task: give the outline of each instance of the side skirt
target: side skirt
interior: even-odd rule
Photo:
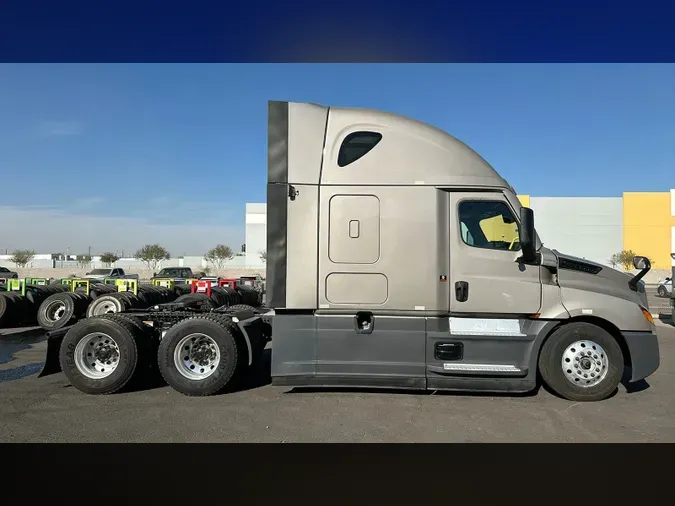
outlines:
[[[272,385],[287,387],[348,388],[373,388],[390,389],[469,392],[486,393],[526,393],[534,390],[536,386],[536,379],[532,378],[486,377],[455,377],[433,378],[426,380],[422,378],[376,377],[320,376],[296,375],[272,377]]]

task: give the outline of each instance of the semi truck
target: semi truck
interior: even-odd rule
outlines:
[[[44,375],[62,370],[75,387],[90,394],[108,394],[122,389],[141,370],[155,365],[170,387],[186,395],[210,395],[233,387],[259,360],[268,342],[272,341],[271,372],[272,385],[527,393],[543,384],[559,396],[574,401],[599,401],[613,394],[623,378],[633,382],[649,377],[659,367],[659,346],[642,279],[652,266],[646,257],[635,257],[634,266],[642,271],[632,278],[614,269],[545,247],[536,231],[533,210],[522,205],[511,185],[481,156],[454,136],[421,121],[384,111],[272,100],[268,105],[267,240],[266,302],[264,307],[235,307],[206,312],[182,305],[163,304],[139,313],[125,313],[89,318],[50,336]]]

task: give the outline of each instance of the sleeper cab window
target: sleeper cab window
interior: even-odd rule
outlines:
[[[458,210],[461,236],[464,243],[470,246],[489,249],[516,251],[520,249],[518,224],[511,210],[504,202],[496,201],[477,200],[475,201],[467,200],[459,203]]]
[[[374,148],[382,140],[382,134],[375,132],[363,131],[354,132],[346,136],[340,148],[338,155],[338,167],[344,167],[352,163],[361,158]]]

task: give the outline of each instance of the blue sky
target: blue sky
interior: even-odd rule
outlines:
[[[411,65],[172,64],[45,64],[37,65],[0,65],[0,172],[3,190],[0,194],[0,250],[29,247],[44,251],[65,249],[132,250],[151,240],[165,243],[175,254],[200,254],[217,241],[236,247],[244,241],[244,203],[265,201],[267,100],[311,101],[331,105],[372,107],[411,116],[439,127],[468,143],[509,180],[519,193],[541,196],[620,196],[623,191],[665,191],[675,186],[675,65],[531,64]]]

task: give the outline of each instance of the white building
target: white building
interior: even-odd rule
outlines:
[[[266,221],[266,203],[246,203],[245,233],[246,255],[246,266],[257,267],[264,263],[261,259],[261,252],[266,251],[267,238]]]

